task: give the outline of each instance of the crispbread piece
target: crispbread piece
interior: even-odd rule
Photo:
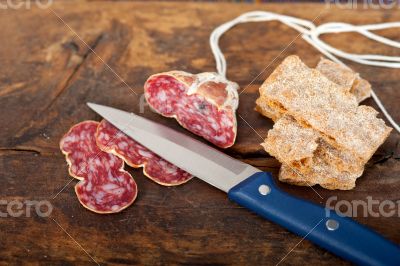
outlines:
[[[343,87],[355,96],[358,102],[360,102],[367,98],[371,96],[371,86],[369,82],[361,78],[360,75],[349,68],[322,57],[315,69],[320,72],[333,82]]]
[[[260,97],[257,101],[257,111],[274,120],[275,124],[273,129],[268,132],[268,137],[262,145],[268,153],[274,156],[283,164],[278,177],[282,181],[298,185],[312,185],[319,184],[326,189],[340,189],[345,190],[354,188],[356,179],[362,175],[365,164],[390,133],[391,129],[385,125],[384,121],[376,117],[377,113],[373,108],[366,106],[358,106],[358,101],[370,95],[370,85],[367,81],[360,78],[358,74],[329,60],[322,59],[317,67],[319,70],[309,68],[296,56],[289,56],[283,62],[271,75],[260,88]]]
[[[284,115],[275,123],[273,129],[268,131],[268,135],[264,143],[261,144],[269,154],[277,158],[280,162],[288,164],[303,170],[310,167],[311,161],[318,146],[317,142],[320,137],[319,133],[311,128],[302,127],[301,125],[297,123],[295,119],[288,115]]]
[[[275,121],[288,111],[283,104],[268,95],[276,90],[284,93],[286,97],[295,97],[292,92],[292,87],[296,87],[298,81],[303,83],[303,87],[308,87],[306,98],[309,102],[313,98],[318,98],[320,94],[334,87],[334,92],[337,91],[347,94],[351,97],[346,98],[350,104],[356,106],[357,102],[355,98],[350,96],[350,85],[348,85],[354,81],[349,76],[346,78],[348,87],[337,84],[329,81],[329,79],[316,70],[313,71],[309,68],[296,56],[288,56],[274,71],[263,84],[260,88],[260,96],[256,101],[256,110]],[[268,86],[269,92],[264,92]],[[314,87],[317,89],[313,91]]]
[[[356,79],[350,91],[353,95],[355,95],[359,103],[366,99],[370,97],[372,92],[371,85],[367,80],[360,78],[358,79]]]
[[[373,108],[365,106],[358,106],[355,96],[339,85],[331,81],[317,70],[308,68],[297,56],[288,56],[277,68],[264,83],[260,88],[260,95],[268,101],[267,104],[272,108],[276,108],[281,113],[285,113],[294,117],[300,124],[311,127],[319,132],[325,141],[338,149],[347,150],[365,162],[366,162],[389,135],[391,128],[387,127],[383,120],[376,118],[377,113]]]
[[[263,115],[271,119],[275,122],[284,114],[284,112],[280,112],[280,110],[281,109],[272,107],[272,104],[270,107],[268,100],[264,97],[260,96],[256,101],[256,111],[257,111]]]
[[[370,83],[366,80],[361,78],[359,74],[348,68],[325,58],[321,58],[316,68],[320,72],[328,78],[328,79],[342,87],[345,91],[349,92],[355,96],[357,101],[360,102],[371,96],[371,87]],[[256,100],[256,110],[263,115],[270,118],[275,122],[283,113],[279,111],[279,108],[274,108],[273,103],[266,98],[262,96]]]
[[[294,119],[288,115],[284,115],[275,124],[272,130],[268,131],[268,137],[262,145],[268,153],[277,158],[284,165],[292,171],[281,170],[279,177],[281,181],[298,184],[320,184],[326,188],[345,189],[351,189],[355,184],[355,180],[363,173],[363,162],[355,158],[351,153],[340,151],[335,148],[324,141],[319,133],[311,128],[303,127]]]
[[[294,171],[292,168],[282,163],[279,174],[279,180],[291,184],[301,186],[312,186],[318,184],[322,187],[332,190],[338,189],[343,190],[352,190],[355,186],[355,182],[357,177],[352,176],[348,174],[340,174],[340,176],[336,178],[334,177],[328,177],[321,172],[317,171],[314,171],[306,176]]]
[[[353,155],[352,153],[345,150],[340,150],[326,142],[321,134],[317,131],[311,128],[302,126],[292,117],[288,115],[285,115],[275,123],[273,129],[269,130],[268,135],[264,143],[261,144],[267,152],[277,158],[281,162],[297,168],[301,171],[306,171],[311,167],[313,167],[316,155],[322,158],[330,164],[335,166],[339,171],[358,172],[362,172],[364,162]]]
[[[279,179],[280,181],[295,185],[302,186],[313,186],[319,183],[315,182],[317,181],[312,180],[305,175],[302,174],[298,172],[295,172],[292,168],[287,165],[283,163],[279,171]]]
[[[346,67],[327,59],[323,58],[321,58],[317,65],[315,69],[322,73],[324,75],[330,80],[335,83],[344,87],[348,91],[350,91],[353,85],[353,84],[357,77],[357,74],[349,68]]]
[[[327,153],[338,153],[329,146],[319,145],[309,163],[310,167],[306,168],[298,167],[298,165],[293,165],[282,163],[291,171],[281,171],[279,175],[279,180],[288,182],[288,181],[307,184],[319,184],[323,187],[329,189],[337,189],[346,190],[354,188],[356,179],[362,175],[364,169],[363,165],[361,166],[354,163],[353,168],[361,168],[356,171],[349,171],[342,169],[335,163],[344,159],[340,157],[331,157],[324,155]],[[349,169],[353,167],[345,167]],[[343,161],[339,163],[345,162]]]

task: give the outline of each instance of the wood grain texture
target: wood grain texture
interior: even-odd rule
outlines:
[[[331,21],[340,21],[358,24],[400,20],[400,13],[396,10],[345,10],[317,4],[251,5],[177,3],[79,2],[56,2],[50,8],[12,11],[0,9],[0,21],[2,26],[0,57],[1,66],[0,73],[0,162],[2,181],[0,190],[1,200],[50,200],[55,209],[49,218],[29,217],[1,218],[0,263],[5,264],[18,264],[23,263],[61,265],[91,265],[95,263],[89,256],[102,265],[152,264],[193,264],[276,265],[301,239],[278,226],[264,220],[228,201],[225,195],[196,179],[180,187],[164,188],[146,179],[140,169],[129,169],[139,186],[139,195],[135,204],[121,213],[113,215],[96,215],[80,206],[73,189],[76,180],[71,181],[64,158],[58,149],[58,143],[63,134],[75,123],[88,119],[100,120],[99,116],[90,111],[85,103],[89,101],[141,113],[143,85],[148,76],[155,73],[176,69],[192,72],[215,71],[214,61],[208,43],[209,33],[218,25],[246,11],[261,9],[312,19],[318,24]],[[279,163],[264,152],[259,144],[272,126],[272,122],[253,111],[259,85],[288,54],[297,54],[308,64],[313,67],[321,55],[300,38],[294,30],[276,22],[242,24],[229,32],[221,39],[221,46],[227,58],[229,79],[238,82],[242,89],[238,113],[253,127],[257,134],[240,117],[237,144],[224,152],[277,175]],[[364,175],[357,182],[357,187],[352,191],[330,191],[315,187],[322,199],[310,188],[278,184],[286,191],[321,204],[331,196],[337,196],[339,200],[365,200],[368,195],[379,200],[400,198],[400,166],[399,135],[395,131],[369,162]],[[400,70],[369,67],[348,63],[368,79],[396,121],[400,121],[398,85]],[[347,263],[304,240],[284,259],[284,264],[346,265]],[[335,36],[325,36],[326,40],[349,51],[360,53],[380,52],[386,54],[399,54],[395,49],[377,45],[353,34],[342,34]],[[355,218],[400,244],[400,222],[397,216],[390,218],[369,216]],[[188,134],[173,120],[160,117],[144,105],[142,115]],[[398,30],[385,30],[381,34],[398,40]],[[364,102],[376,108],[374,102],[370,99]]]

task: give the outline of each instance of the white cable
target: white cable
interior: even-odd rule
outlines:
[[[219,40],[222,35],[231,28],[239,24],[249,22],[253,22],[268,21],[277,20],[295,29],[303,34],[309,33],[313,30],[315,30],[315,25],[310,21],[297,18],[264,11],[254,11],[252,12],[245,13],[236,18],[221,25],[215,29],[212,33],[210,37],[210,45],[216,61],[216,66],[218,73],[225,77],[226,75],[226,61],[224,56],[219,47]]]
[[[214,29],[210,36],[210,46],[216,62],[216,67],[219,74],[226,77],[226,72],[227,66],[225,58],[219,47],[219,39],[226,31],[239,24],[249,22],[256,22],[277,20],[290,27],[302,34],[302,38],[331,60],[348,67],[336,57],[339,57],[362,64],[390,68],[400,68],[400,57],[394,56],[389,56],[374,54],[358,54],[348,53],[334,47],[321,40],[319,37],[324,34],[333,34],[348,32],[356,32],[370,39],[389,46],[400,48],[400,42],[386,38],[377,34],[370,32],[372,30],[379,30],[397,27],[400,27],[400,22],[395,22],[365,25],[355,25],[335,22],[322,24],[317,27],[311,21],[307,20],[265,11],[251,11],[243,14],[232,20],[225,23]],[[393,127],[400,133],[400,127],[393,119],[387,111],[375,92],[371,90],[371,95],[377,105]]]
[[[400,27],[400,22],[395,22],[393,23],[385,23],[373,25],[368,25],[356,26],[344,23],[328,23],[318,26],[310,35],[311,41],[323,49],[337,56],[356,62],[363,64],[377,66],[393,68],[400,68],[400,57],[393,56],[356,54],[348,53],[333,47],[320,39],[319,36],[323,34],[332,33],[353,32],[357,32],[368,38],[393,47],[400,48],[400,42],[394,41],[370,32],[367,30],[383,29],[393,27]]]

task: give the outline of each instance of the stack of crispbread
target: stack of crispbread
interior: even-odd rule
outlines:
[[[371,87],[369,83],[352,70],[326,59],[321,59],[316,69],[309,68],[296,56],[289,56],[281,63],[260,88],[260,97],[257,101],[257,110],[262,114],[274,120],[275,124],[262,145],[268,153],[274,156],[283,164],[278,178],[282,181],[298,185],[312,185],[319,184],[323,187],[330,189],[352,189],[355,185],[355,180],[362,175],[366,163],[389,134],[392,129],[386,126],[383,120],[376,118],[377,113],[373,108],[357,104],[370,95]]]

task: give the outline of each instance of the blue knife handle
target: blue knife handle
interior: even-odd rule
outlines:
[[[290,195],[277,187],[270,173],[260,172],[251,176],[234,187],[229,190],[228,195],[231,200],[267,219],[284,227],[290,231],[307,239],[333,253],[356,264],[365,265],[400,265],[400,247],[386,239],[384,237],[351,219],[338,214],[334,211]]]

